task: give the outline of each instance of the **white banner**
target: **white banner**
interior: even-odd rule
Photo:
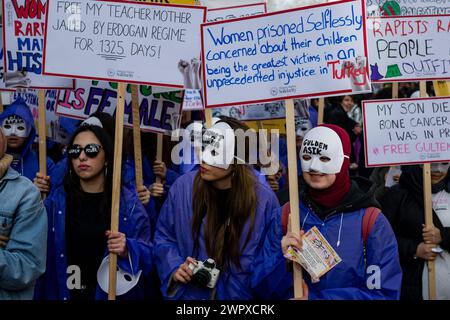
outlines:
[[[231,105],[259,103],[298,97],[333,95],[371,91],[366,62],[367,53],[365,47],[365,20],[361,1],[348,0],[340,2],[295,9],[229,21],[209,23],[202,25],[202,50],[204,101],[205,107],[214,107]]]
[[[49,0],[48,19],[45,37],[44,64],[44,74],[71,76],[70,77],[149,84],[179,88],[183,88],[185,77],[182,62],[198,59],[200,52],[200,40],[199,27],[206,17],[206,8],[202,7],[145,3],[135,3],[115,1],[101,1],[85,0],[77,2],[54,0]]]
[[[450,0],[366,0],[366,11],[368,16],[412,16],[435,15],[450,14]]]
[[[366,166],[385,166],[407,164],[413,164],[429,162],[443,162],[450,161],[450,97],[432,98],[363,101],[364,134],[366,149]]]
[[[46,9],[47,4],[47,0],[3,0],[3,30],[5,86],[10,89],[19,88],[53,89],[68,88],[74,88],[74,80],[58,77],[42,76],[42,64],[43,60],[42,55],[43,50]]]
[[[257,15],[259,14],[263,14],[267,12],[266,7],[266,3],[256,3],[252,4],[245,5],[220,8],[208,9],[207,14],[207,22],[211,22],[227,20],[238,18],[240,18]]]
[[[368,40],[371,81],[376,82],[413,81],[439,79],[450,79],[450,14],[441,16],[405,17],[387,17],[369,18],[367,22],[368,32],[367,36]]]
[[[117,83],[112,83],[95,81],[79,80],[75,90],[61,90],[59,93],[56,110],[57,114],[76,119],[86,119],[93,113],[97,111],[106,112],[114,116],[117,103]],[[152,92],[152,86],[140,85],[139,89],[140,121],[142,131],[158,132],[168,134],[173,130],[178,128],[181,119],[181,111],[182,93],[179,91],[175,92],[157,93]],[[132,127],[133,122],[132,115],[131,84],[126,87],[124,121],[125,126]]]

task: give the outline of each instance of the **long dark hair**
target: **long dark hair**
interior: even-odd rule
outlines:
[[[206,181],[202,179],[198,172],[195,178],[193,189],[193,209],[192,232],[194,240],[194,251],[198,250],[199,246],[199,236],[203,220],[206,215],[206,221],[204,229],[205,240],[205,245],[208,256],[214,259],[220,269],[231,262],[240,269],[241,267],[240,262],[241,248],[240,244],[241,234],[248,220],[250,222],[249,229],[242,251],[246,246],[253,231],[255,218],[257,201],[255,187],[255,176],[250,166],[245,164],[232,164],[233,169],[232,186],[229,192],[228,199],[228,205],[229,213],[225,223],[221,223],[218,205],[219,201],[217,193],[211,182]],[[227,123],[231,126],[233,130],[240,129],[246,130],[249,128],[237,120],[227,117],[221,117],[222,121]]]
[[[72,146],[77,135],[83,132],[92,132],[98,139],[105,153],[105,161],[108,165],[105,174],[105,178],[103,194],[100,206],[102,213],[109,214],[111,208],[112,188],[113,166],[113,157],[114,153],[112,140],[108,133],[103,128],[92,125],[83,125],[77,129],[73,135],[68,145],[68,147]],[[83,190],[81,189],[79,176],[75,173],[71,159],[69,157],[67,169],[64,179],[64,188],[67,195],[66,200],[66,207],[74,212],[78,212],[78,206],[82,198],[82,194]]]

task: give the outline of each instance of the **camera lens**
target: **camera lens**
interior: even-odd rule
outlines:
[[[211,279],[211,275],[209,271],[204,269],[202,269],[195,273],[193,277],[193,282],[198,285],[196,286],[202,287],[206,287],[208,283],[209,283]]]

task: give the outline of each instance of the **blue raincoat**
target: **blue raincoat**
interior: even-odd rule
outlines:
[[[4,119],[12,115],[15,115],[21,117],[27,125],[31,127],[31,130],[28,139],[26,140],[21,153],[19,162],[10,166],[15,170],[32,181],[36,177],[36,173],[39,172],[39,160],[37,154],[32,149],[32,145],[36,137],[36,130],[32,114],[29,108],[22,98],[19,98],[10,105],[10,106],[6,108],[4,112],[0,114],[0,124],[2,124]],[[53,161],[47,157],[47,174],[51,175],[54,165]]]
[[[153,263],[152,254],[152,245],[150,241],[151,228],[146,214],[136,194],[131,192],[125,188],[122,188],[121,194],[119,218],[119,231],[126,235],[127,246],[133,269],[131,267],[128,258],[117,257],[118,265],[122,270],[132,274],[136,274],[142,269],[142,274],[138,283],[134,288],[122,296],[116,297],[119,299],[143,299],[148,292],[149,282],[149,276],[152,270]],[[49,225],[47,248],[47,268],[46,272],[38,281],[35,292],[35,298],[49,300],[67,300],[71,297],[66,284],[68,276],[67,271],[66,244],[65,231],[66,193],[63,186],[53,191],[45,202],[48,216],[48,227]],[[106,299],[108,295],[97,286],[96,299]],[[106,249],[105,256],[108,254]]]
[[[363,208],[330,214],[323,222],[316,214],[310,206],[306,206],[301,201],[300,208],[300,224],[306,233],[312,227],[316,226],[340,257],[342,261],[331,270],[320,278],[320,282],[312,283],[308,273],[304,272],[304,279],[309,289],[309,300],[326,299],[362,300],[381,299],[399,299],[402,276],[395,236],[389,223],[383,214],[380,214],[374,224],[365,248],[363,244],[362,233],[362,219],[366,208]],[[265,299],[288,299],[293,297],[293,277],[292,272],[288,271],[286,260],[283,256],[281,246],[281,240],[283,236],[281,221],[281,209],[277,209],[273,219],[262,249],[254,265],[254,271],[252,279],[252,287],[259,293],[259,297]]]
[[[186,258],[193,255],[194,241],[192,234],[192,203],[194,179],[198,171],[194,171],[186,174],[179,178],[172,187],[159,216],[154,241],[154,254],[156,266],[162,283],[161,288],[163,296],[167,299],[197,300],[210,298],[211,289],[205,288],[198,288],[191,284],[178,284],[178,289],[175,294],[169,296],[168,288],[171,277],[181,264],[185,262]],[[254,260],[257,248],[261,246],[262,242],[273,212],[279,205],[275,195],[270,188],[256,182],[257,204],[254,228],[247,245],[242,253],[240,261],[242,270],[231,264],[230,270],[221,271],[219,279],[216,285],[216,299],[251,299],[255,298],[255,293],[250,287],[250,268]],[[208,259],[204,243],[203,227],[199,237],[200,247],[196,259],[202,261]],[[241,245],[245,242],[249,226],[245,225],[241,239]]]

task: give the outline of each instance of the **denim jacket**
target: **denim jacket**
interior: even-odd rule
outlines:
[[[0,248],[0,300],[11,299],[11,300],[32,299],[36,279],[45,271],[47,236],[47,215],[38,190],[29,180],[10,167],[5,175],[0,180],[0,235],[8,237],[6,248]]]

